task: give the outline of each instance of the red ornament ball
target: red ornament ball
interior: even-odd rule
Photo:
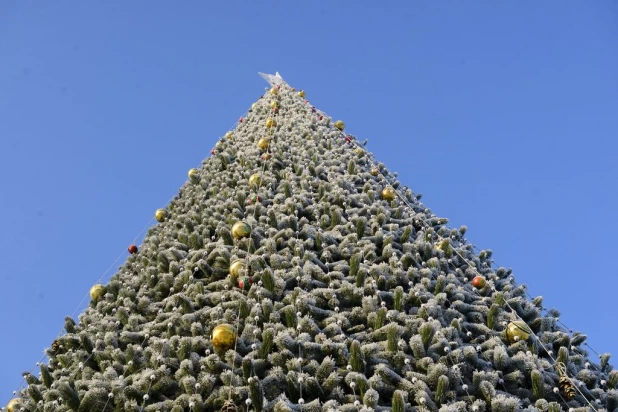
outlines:
[[[323,115],[320,115],[319,118],[319,120],[322,120],[323,119]]]
[[[475,288],[480,289],[484,288],[486,285],[486,281],[484,277],[480,276],[475,276],[472,281],[472,284]]]
[[[243,118],[241,116],[238,121],[240,122],[238,123],[242,123],[243,122]]]
[[[134,254],[138,252],[138,247],[135,245],[133,244],[128,247],[128,251],[130,254]]]
[[[246,290],[244,289],[249,289],[250,287],[253,283],[252,279],[248,277],[243,277],[238,279],[238,287],[241,289]]]
[[[215,149],[213,148],[210,152],[211,155],[215,155]]]
[[[348,143],[351,143],[352,141],[352,137],[348,135],[348,136],[345,137],[345,141]]]

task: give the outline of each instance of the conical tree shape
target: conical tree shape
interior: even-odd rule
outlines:
[[[433,215],[352,137],[343,132],[344,125],[316,109],[278,76],[264,76],[273,84],[232,132],[227,133],[164,211],[139,248],[75,322],[66,320],[66,334],[53,343],[39,377],[27,376],[28,385],[10,407],[33,411],[300,411],[439,410],[450,411],[585,410],[618,407],[618,375],[608,364],[608,356],[594,364],[580,346],[586,336],[561,331],[552,315],[541,315],[540,300],[528,300],[524,287],[515,285],[508,270],[491,268],[491,252],[474,253],[473,247],[462,238],[466,228],[448,229],[446,220]]]

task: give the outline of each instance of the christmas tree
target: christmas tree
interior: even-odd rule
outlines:
[[[516,284],[509,269],[493,267],[491,250],[478,251],[465,239],[466,227],[449,228],[447,219],[436,216],[353,136],[345,133],[345,125],[310,105],[303,91],[294,90],[278,75],[261,75],[272,85],[230,132],[225,133],[199,168],[189,170],[188,181],[169,205],[155,212],[156,221],[140,246],[131,245],[127,261],[107,283],[92,286],[90,306],[76,319],[65,318],[65,333],[50,344],[39,374],[24,373],[27,386],[5,407],[9,411],[386,411],[506,411],[615,410],[618,406],[618,373],[610,367],[608,353],[593,360],[583,348],[586,336],[564,330],[557,323],[558,311],[544,311],[542,299],[528,297],[525,286]]]

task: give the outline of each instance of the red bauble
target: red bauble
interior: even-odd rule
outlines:
[[[239,119],[239,123],[242,123],[243,122],[243,118],[241,116]]]
[[[321,114],[319,117],[319,120],[322,120],[323,118],[323,117]]]
[[[210,153],[211,155],[215,155],[215,149],[212,149]]]
[[[347,136],[346,135],[345,140],[347,143],[351,143],[352,139],[352,137],[351,136]]]
[[[253,283],[252,279],[247,277],[242,277],[244,278],[239,278],[238,282],[238,286],[239,288],[244,290],[246,288],[248,289]]]
[[[134,254],[138,252],[138,248],[137,246],[132,244],[128,247],[128,251],[130,254]]]
[[[484,288],[486,285],[486,281],[484,277],[480,276],[475,276],[472,281],[472,284],[475,288],[480,289]]]

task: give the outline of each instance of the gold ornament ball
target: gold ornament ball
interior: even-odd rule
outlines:
[[[155,218],[158,222],[162,222],[167,218],[168,214],[168,212],[164,209],[158,209],[155,213]]]
[[[395,200],[396,196],[396,194],[393,188],[389,187],[386,188],[381,191],[382,199],[384,200],[391,201]]]
[[[339,120],[335,122],[334,125],[338,130],[343,131],[345,127],[345,125],[343,121]]]
[[[260,138],[257,144],[259,149],[263,150],[267,150],[269,146],[269,140],[265,138]]]
[[[238,277],[240,273],[245,267],[244,261],[239,259],[238,260],[234,260],[231,264],[229,270],[229,272],[232,277]]]
[[[304,90],[300,90],[298,93],[298,94],[301,98],[305,98],[306,96],[306,92]]]
[[[246,223],[242,221],[237,221],[232,227],[232,234],[234,238],[238,239],[249,236],[251,232],[251,230],[250,226]]]
[[[90,288],[90,296],[93,301],[97,301],[98,300],[105,295],[106,291],[105,287],[101,284],[96,284]]]
[[[270,106],[272,109],[276,109],[280,107],[280,105],[278,101],[274,100],[270,102]]]
[[[228,140],[231,140],[233,136],[233,133],[230,131],[229,131],[225,134],[225,138]]]
[[[256,173],[256,174],[251,175],[249,179],[249,185],[252,186],[260,186],[261,184],[261,178],[260,174]]]
[[[270,128],[277,125],[276,121],[274,119],[270,118],[266,120],[266,127],[269,128]]]
[[[199,177],[199,173],[198,169],[194,168],[193,168],[188,171],[188,176],[191,182],[195,183],[199,182],[200,178]]]
[[[278,93],[278,91],[277,87],[273,86],[270,90],[270,94],[275,95],[279,94]]]
[[[231,349],[234,345],[236,340],[236,334],[234,329],[231,325],[227,324],[222,324],[215,327],[212,333],[212,344],[217,350],[224,351]]]
[[[378,176],[379,172],[378,168],[374,167],[375,168],[372,168],[370,172],[372,176]]]
[[[531,331],[529,327],[525,322],[520,320],[510,322],[507,326],[506,331],[506,336],[509,342],[512,344],[522,340],[526,341],[530,337]]]
[[[11,399],[6,406],[6,411],[9,412],[18,412],[21,406],[21,399],[19,398],[13,398],[15,399]]]

